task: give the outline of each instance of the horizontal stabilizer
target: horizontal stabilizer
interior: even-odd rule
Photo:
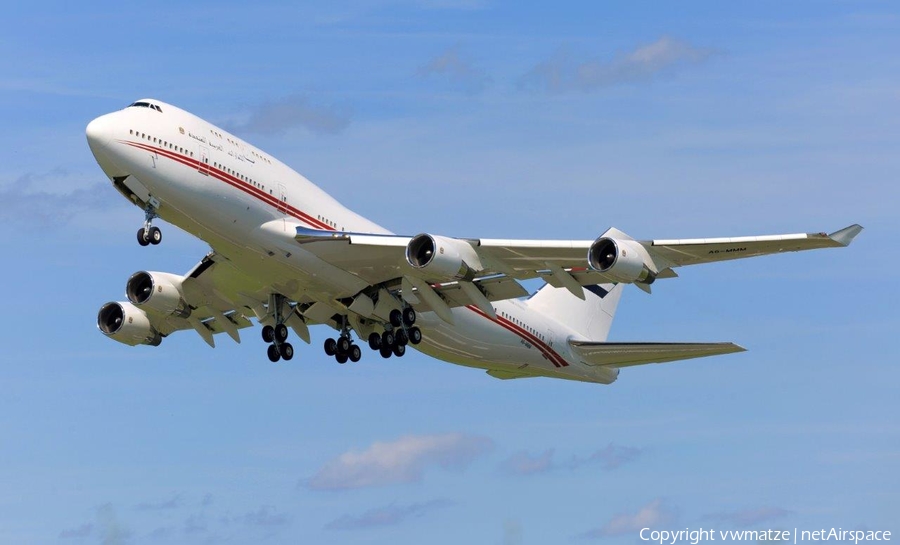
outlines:
[[[623,367],[653,363],[660,363],[746,351],[743,347],[732,343],[614,343],[570,340],[569,343],[575,353],[586,363],[590,365],[616,367]]]

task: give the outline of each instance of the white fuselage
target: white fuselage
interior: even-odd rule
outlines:
[[[351,211],[301,175],[268,154],[221,129],[189,113],[159,101],[144,100],[154,107],[132,107],[97,118],[87,128],[89,144],[105,173],[116,183],[117,189],[136,204],[153,201],[161,218],[210,244],[220,254],[249,275],[287,297],[312,296],[324,301],[355,295],[369,284],[350,272],[327,263],[294,241],[297,226],[321,230],[390,234],[388,230]],[[493,303],[497,317],[492,319],[474,306],[453,308],[453,326],[428,311],[420,314],[417,324],[423,331],[423,341],[416,348],[439,359],[463,365],[513,373],[518,372],[606,383],[616,380],[617,370],[586,365],[570,352],[567,341],[578,334],[562,324],[529,308],[526,301],[512,300]]]

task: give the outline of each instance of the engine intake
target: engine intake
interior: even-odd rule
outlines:
[[[429,279],[442,281],[455,280],[474,277],[477,273],[483,270],[479,256],[470,243],[463,240],[427,234],[422,233],[412,238],[408,244],[406,252],[406,258],[409,265],[425,274]]]
[[[174,315],[180,317],[190,316],[191,308],[183,298],[180,287],[185,277],[166,273],[140,271],[131,276],[126,285],[126,295],[130,302],[140,307],[148,308],[165,315]]]
[[[102,306],[98,314],[97,325],[101,332],[116,341],[132,346],[140,344],[158,346],[161,342],[161,335],[153,328],[147,315],[140,309],[128,302],[109,302]]]
[[[591,268],[607,275],[617,282],[630,283],[638,282],[650,284],[655,280],[656,276],[652,269],[645,249],[637,242],[633,240],[625,240],[607,237],[601,237],[594,242],[589,249],[588,256],[588,262]]]

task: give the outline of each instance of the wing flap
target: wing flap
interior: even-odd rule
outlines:
[[[514,279],[504,276],[492,277],[474,280],[473,283],[480,288],[482,292],[489,301],[497,301],[527,296],[528,292]],[[433,290],[440,294],[451,308],[476,304],[461,287],[458,281],[432,285]],[[424,312],[432,309],[422,298],[418,298],[419,302],[413,305],[415,309]]]
[[[746,351],[743,347],[730,342],[726,343],[617,343],[582,341],[571,340],[569,343],[574,352],[588,365],[616,367],[624,367],[654,363],[662,363]]]

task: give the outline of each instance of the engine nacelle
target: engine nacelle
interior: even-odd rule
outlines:
[[[425,274],[429,278],[435,280],[455,280],[472,277],[483,269],[480,258],[472,246],[467,241],[422,233],[412,238],[408,244],[406,251],[406,258],[409,265]]]
[[[107,336],[119,342],[132,346],[142,344],[157,346],[161,343],[161,335],[153,328],[146,313],[129,302],[110,302],[102,306],[98,314],[97,327]]]
[[[656,279],[649,256],[643,246],[636,241],[632,240],[601,237],[592,244],[588,252],[588,262],[591,268],[607,275],[617,282],[630,283],[638,282],[650,284]]]
[[[139,271],[131,276],[126,285],[126,295],[130,302],[139,307],[151,309],[164,315],[174,315],[180,317],[186,317],[191,314],[191,309],[184,299],[182,294],[181,287],[184,277],[168,273]]]

